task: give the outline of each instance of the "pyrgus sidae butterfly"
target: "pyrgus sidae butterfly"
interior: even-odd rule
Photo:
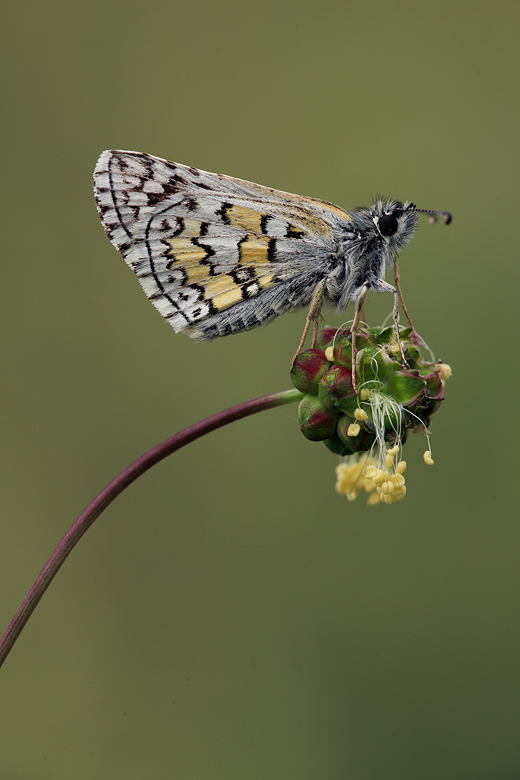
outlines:
[[[333,303],[341,311],[351,302],[355,305],[354,334],[368,290],[394,293],[393,315],[399,344],[398,311],[399,275],[396,261],[399,251],[410,241],[416,229],[418,211],[452,220],[448,212],[418,209],[414,204],[379,197],[372,207],[346,211],[328,202],[279,191],[224,175],[210,173],[145,154],[125,151],[106,151],[101,154],[94,173],[94,186],[98,210],[107,236],[135,272],[148,298],[176,331],[207,340],[257,327],[288,311],[309,305],[304,333],[295,356],[300,352],[312,322],[315,332],[323,303]],[[395,264],[396,288],[384,281],[387,265]]]

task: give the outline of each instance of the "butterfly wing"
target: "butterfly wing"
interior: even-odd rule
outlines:
[[[137,275],[147,296],[176,331],[186,331],[189,335],[208,339],[258,326],[289,310],[308,303],[317,284],[326,276],[338,251],[338,237],[348,230],[349,215],[341,209],[326,202],[289,194],[227,176],[205,172],[144,154],[121,151],[106,151],[100,157],[94,173],[94,186],[98,210],[108,237]]]

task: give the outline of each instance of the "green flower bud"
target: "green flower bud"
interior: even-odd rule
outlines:
[[[357,424],[359,431],[356,435],[352,435],[352,429],[356,424],[351,416],[347,415],[341,415],[338,420],[336,429],[339,439],[350,448],[351,452],[364,452],[370,450],[372,446],[376,443],[376,439],[374,431],[365,424],[362,426]]]
[[[324,444],[330,451],[343,457],[351,455],[353,451],[349,446],[342,441],[338,434],[336,434],[330,438],[323,441]]]
[[[337,328],[327,327],[320,330],[317,335],[317,339],[316,346],[321,349],[323,349],[330,344],[333,340],[337,332]]]
[[[325,407],[330,410],[339,409],[342,411],[353,411],[357,405],[357,397],[352,384],[352,373],[351,369],[340,365],[333,365],[324,373],[318,385],[318,397]]]
[[[324,374],[330,366],[330,362],[326,360],[324,350],[313,348],[301,352],[295,359],[291,372],[291,379],[296,389],[305,394],[316,395],[318,391],[318,384]]]
[[[425,392],[426,384],[425,380],[420,376],[418,371],[395,371],[389,374],[388,380],[384,385],[384,392],[392,397],[403,406],[409,406],[418,400],[419,396]]]
[[[298,413],[301,430],[305,437],[313,441],[321,441],[330,438],[335,432],[337,417],[337,413],[329,410],[324,406],[317,396],[307,395],[300,402]]]

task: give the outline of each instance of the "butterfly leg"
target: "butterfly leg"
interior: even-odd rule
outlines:
[[[292,359],[290,367],[291,371],[298,356],[301,351],[310,328],[312,322],[314,327],[313,334],[312,347],[315,347],[317,339],[318,325],[323,299],[323,292],[325,285],[325,281],[321,281],[316,287],[314,291],[301,340],[295,354]]]
[[[419,346],[423,343],[420,338],[412,322],[409,314],[405,304],[400,284],[400,276],[398,266],[396,261],[395,264],[395,282],[401,304],[406,317],[412,329],[412,332],[410,337],[413,342],[414,343]]]
[[[360,322],[364,322],[365,324],[367,323],[366,318],[365,311],[365,307],[366,295],[361,302],[360,313]]]
[[[414,333],[415,333],[415,329],[412,322],[405,304],[400,284],[400,277],[398,265],[396,260],[394,265],[395,279],[395,283],[396,287],[403,310],[408,321]]]
[[[372,280],[370,286],[377,292],[393,292],[393,313],[392,313],[394,324],[394,331],[404,365],[409,368],[404,352],[404,350],[400,336],[399,323],[399,303],[398,290],[383,280],[378,280],[376,281]]]
[[[367,295],[369,289],[368,285],[364,285],[361,289],[361,291],[357,299],[354,318],[352,325],[351,332],[352,358],[352,384],[356,395],[358,391],[356,369],[356,331],[363,316],[364,318],[364,305]]]
[[[398,291],[394,289],[393,292],[394,296],[393,311],[394,329],[397,341],[400,351],[403,362],[406,367],[410,367],[409,366],[404,353],[404,350],[400,336],[399,324],[398,297]]]
[[[316,319],[314,319],[313,324],[313,335],[311,345],[312,348],[315,348],[317,343],[318,332],[319,326],[319,319],[321,316],[321,311],[320,313]]]

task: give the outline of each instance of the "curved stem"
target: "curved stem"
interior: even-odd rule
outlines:
[[[134,481],[154,465],[182,447],[210,432],[249,415],[299,400],[303,396],[298,390],[288,390],[249,401],[218,413],[195,424],[172,436],[150,450],[135,461],[123,471],[91,502],[67,532],[54,551],[33,585],[0,642],[0,666],[2,665],[23,628],[61,566],[77,543],[107,506]]]

